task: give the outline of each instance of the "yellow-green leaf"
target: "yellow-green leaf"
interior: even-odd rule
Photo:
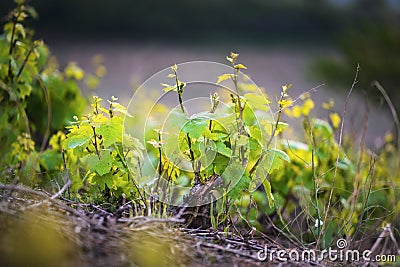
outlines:
[[[291,100],[284,99],[280,101],[279,100],[279,105],[283,108],[285,108],[291,105],[292,105],[293,101]]]
[[[272,208],[274,204],[275,199],[274,198],[273,193],[272,195],[271,185],[267,178],[264,178],[262,182],[264,188],[268,198],[269,207]]]
[[[269,110],[269,106],[267,105],[271,102],[269,100],[262,95],[260,95],[252,93],[247,93],[249,94],[245,94],[244,97],[247,103],[250,107],[252,110],[257,109],[263,111],[267,111]]]
[[[91,171],[97,172],[96,173],[101,176],[109,172],[112,166],[113,159],[109,151],[105,150],[104,150],[100,152],[101,157],[101,161],[98,156],[94,154],[90,154],[86,157],[86,161]]]
[[[160,84],[166,87],[162,89],[165,91],[163,92],[176,91],[177,91],[177,87],[176,86],[172,86],[165,84]]]
[[[248,68],[244,65],[239,63],[240,64],[237,64],[233,67],[236,69],[246,69]]]
[[[231,79],[232,78],[232,74],[222,74],[224,75],[220,75],[218,78],[217,84],[222,83],[220,82],[224,81],[228,79]]]
[[[282,85],[282,89],[284,93],[285,92],[286,94],[287,90],[289,90],[292,86],[292,84],[285,84],[287,85]]]

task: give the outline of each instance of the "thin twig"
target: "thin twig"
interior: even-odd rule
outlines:
[[[33,50],[35,47],[35,43],[32,43],[26,56],[25,57],[23,62],[19,69],[17,74],[15,78],[15,82],[19,81],[18,80],[18,79],[22,73],[22,72],[24,69],[29,59],[29,57],[33,51]]]
[[[72,182],[70,178],[69,177],[69,171],[68,169],[66,160],[65,155],[65,151],[66,150],[62,149],[62,156],[64,167],[66,179],[65,180],[67,185],[69,182],[68,188],[67,186],[68,190],[68,196],[70,199],[70,186]]]
[[[54,194],[51,198],[49,198],[53,200],[60,197],[64,192],[64,191],[68,189],[71,184],[71,180],[69,178],[67,182],[56,194]]]
[[[396,109],[391,100],[389,96],[386,92],[384,88],[382,87],[378,81],[374,81],[372,84],[372,86],[376,87],[383,96],[388,105],[389,108],[395,124],[396,125],[397,135],[397,141],[398,153],[400,156],[400,124],[399,119],[397,114]]]
[[[334,171],[334,175],[332,181],[329,197],[326,209],[325,210],[325,214],[324,219],[321,230],[316,243],[316,248],[318,248],[321,239],[325,229],[329,211],[330,210],[333,194],[334,189],[336,180],[339,163],[341,148],[343,135],[344,123],[346,115],[348,103],[353,90],[357,82],[359,70],[360,70],[360,65],[358,64],[353,82],[349,91],[346,98],[343,112],[342,116],[342,120],[340,130],[338,145],[338,150],[337,154],[335,167]]]
[[[206,247],[216,249],[227,252],[235,254],[240,256],[249,258],[255,260],[259,261],[259,259],[254,255],[242,252],[242,250],[240,249],[234,249],[227,247],[222,246],[220,245],[203,242],[200,242],[200,245]]]
[[[355,210],[357,202],[357,199],[359,195],[359,191],[361,171],[361,167],[363,160],[365,143],[365,139],[368,126],[369,114],[370,108],[369,110],[369,105],[367,95],[365,95],[365,105],[366,109],[365,114],[363,126],[362,133],[359,146],[360,149],[358,158],[357,169],[355,176],[352,195],[350,196],[348,201],[350,202],[351,208],[350,214],[348,218],[348,221],[344,224],[350,224],[352,220]],[[349,234],[348,233],[346,239],[348,242],[351,238]]]

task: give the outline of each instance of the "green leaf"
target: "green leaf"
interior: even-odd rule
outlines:
[[[238,86],[243,93],[243,91],[252,92],[259,92],[260,90],[260,88],[256,85],[252,83],[248,83],[247,82],[243,83],[239,83]],[[266,94],[262,94],[265,96],[266,96]],[[267,96],[266,98],[268,99]]]
[[[277,126],[275,123],[276,128],[275,133],[275,135],[277,135],[281,132],[285,130],[288,126],[288,124],[283,122],[278,122]]]
[[[223,81],[228,80],[226,79],[231,79],[232,78],[232,74],[225,74],[218,76],[217,84],[221,83]]]
[[[217,141],[218,139],[218,134],[216,133],[212,133],[207,127],[203,133],[203,135],[206,139],[207,138],[211,140]]]
[[[113,110],[114,112],[118,112],[123,114],[129,117],[133,117],[128,111],[127,113],[127,109],[122,105],[116,102],[107,101],[110,103],[112,103]]]
[[[229,158],[232,156],[232,150],[225,145],[225,143],[221,142],[216,142],[216,146],[217,152]]]
[[[29,96],[30,95],[32,90],[32,86],[28,84],[20,84],[19,86],[18,84],[18,89],[20,98],[25,99],[25,97]]]
[[[274,135],[276,136],[280,133],[284,131],[288,126],[288,124],[283,122],[278,122],[278,124],[275,123],[277,122],[268,122],[265,129],[268,134],[271,135],[272,133],[272,129],[276,127],[276,129]]]
[[[343,158],[345,159],[340,159],[338,163],[338,167],[344,170],[348,170],[353,171],[354,167],[353,169],[353,165],[352,162],[347,158]]]
[[[162,87],[163,86],[165,87],[163,88],[164,92],[175,91],[177,91],[177,87],[176,86],[172,86],[167,84],[161,83]]]
[[[262,147],[260,141],[252,137],[251,136],[249,140],[250,156],[253,157],[257,157],[261,154],[262,150]]]
[[[245,105],[243,111],[243,119],[246,125],[248,126],[256,124],[258,122],[257,117],[255,114],[253,109],[247,105]]]
[[[196,118],[192,119],[183,126],[182,131],[189,134],[190,137],[193,138],[197,139],[201,137],[203,133],[208,127],[208,120],[207,120],[204,118]]]
[[[255,125],[248,127],[249,131],[248,131],[251,137],[255,139],[259,142],[260,142],[261,145],[262,141],[262,134],[260,128],[259,129],[258,125]]]
[[[43,167],[48,171],[55,170],[59,170],[59,168],[62,163],[62,157],[60,152],[53,150],[45,150],[40,156],[40,162]]]
[[[98,127],[102,124],[104,123],[108,123],[110,119],[109,117],[102,113],[100,113],[91,117],[90,118],[90,125],[93,126]],[[106,109],[102,109],[106,111],[106,114],[108,114],[108,110]],[[103,108],[99,108],[100,110]]]
[[[284,93],[285,92],[286,94],[287,90],[289,90],[292,86],[292,84],[284,84],[286,85],[282,85],[282,89]]]
[[[108,147],[115,143],[119,143],[122,142],[122,132],[123,122],[121,117],[114,117],[105,123],[100,124],[98,128],[96,130],[96,134],[101,135],[102,137],[104,147]]]
[[[97,155],[93,154],[86,156],[86,161],[91,171],[95,172],[100,176],[110,172],[111,166],[112,168],[113,159],[108,150],[102,150],[104,151],[100,151],[101,160],[99,159]]]
[[[308,145],[302,142],[291,140],[286,141],[288,142],[283,143],[283,145],[291,150],[297,151],[300,150],[304,151],[308,151],[310,150]]]
[[[103,175],[98,175],[93,178],[93,181],[99,186],[101,190],[105,190],[105,185],[107,185],[107,187],[111,189],[113,186],[113,178],[111,173],[106,173]]]
[[[64,140],[63,144],[64,148],[69,149],[73,149],[81,146],[86,145],[93,136],[94,135],[90,135],[84,132],[75,132],[67,135],[67,138]]]
[[[228,195],[230,199],[234,200],[241,196],[242,192],[247,189],[249,188],[251,180],[250,178],[240,163],[231,161],[223,173],[221,177],[225,182],[225,184],[230,184],[229,189]]]
[[[227,195],[231,198],[229,199],[235,200],[241,196],[244,190],[246,190],[249,188],[251,181],[251,180],[247,174],[245,173],[244,173],[233,187],[232,186]]]
[[[268,179],[266,178],[264,179],[263,179],[262,183],[268,198],[269,207],[272,208],[274,206],[274,202],[275,200],[273,194],[272,195],[271,185]]]
[[[268,150],[272,152],[276,155],[275,156],[279,157],[279,158],[284,160],[288,162],[290,162],[290,158],[289,157],[284,151],[277,149],[270,149]]]
[[[333,136],[333,130],[329,123],[323,120],[319,119],[315,119],[313,122],[313,129],[320,133],[323,138],[327,139]]]
[[[124,136],[124,140],[123,138],[124,143],[124,147],[127,149],[132,150],[143,150],[145,149],[143,144],[138,140],[140,139],[135,138],[130,135],[125,133]]]
[[[170,123],[172,127],[178,127],[180,128],[189,120],[187,114],[181,111],[180,109],[176,108],[170,112],[168,120],[168,123]]]
[[[226,157],[221,154],[217,153],[215,156],[214,161],[213,159],[213,164],[215,168],[215,172],[219,174],[224,173],[229,163],[230,159],[231,158]]]
[[[283,167],[283,161],[291,162],[289,157],[284,151],[277,149],[268,149],[267,152],[266,161],[267,165],[266,165],[269,169],[268,168],[268,173],[270,173],[279,168]]]
[[[25,29],[23,25],[19,23],[16,23],[15,26],[15,32],[20,34],[23,37],[21,38],[26,38],[26,33]]]
[[[243,146],[247,145],[249,141],[249,137],[245,135],[236,134],[233,136],[237,137],[235,138],[236,140],[236,144],[239,146]]]
[[[269,106],[267,105],[271,102],[269,100],[262,95],[251,93],[249,93],[244,95],[244,99],[245,99],[247,104],[254,110],[255,109],[263,111],[267,111],[269,110]]]

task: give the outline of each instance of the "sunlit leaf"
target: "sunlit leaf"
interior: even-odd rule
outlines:
[[[102,150],[101,152],[100,150],[100,155],[101,159],[95,154],[90,154],[85,157],[86,161],[91,171],[97,172],[96,173],[101,176],[109,172],[112,165],[113,159],[108,150]]]
[[[232,78],[232,74],[225,74],[218,76],[217,84],[221,83],[223,81],[228,80],[226,79],[231,79]]]
[[[286,94],[287,90],[289,90],[292,86],[292,84],[284,84],[286,85],[282,85],[282,89],[284,93],[285,92]]]
[[[229,190],[228,194],[230,198],[234,200],[238,198],[242,193],[245,190],[249,187],[251,180],[245,170],[240,163],[236,162],[231,162],[227,167],[221,177],[225,182],[226,184],[230,184]]]
[[[108,121],[104,123],[100,124],[96,131],[96,134],[101,135],[103,142],[104,147],[108,147],[112,145],[113,143],[122,142],[122,129],[123,123],[120,117],[114,117]]]
[[[233,67],[236,69],[247,69],[247,67],[242,64],[237,64]]]
[[[189,134],[190,137],[193,138],[198,139],[208,127],[208,122],[206,119],[202,118],[194,118],[196,119],[192,119],[183,126],[182,131]]]
[[[293,101],[288,99],[284,99],[278,102],[278,104],[284,108],[288,107],[292,105]]]
[[[329,123],[324,120],[318,119],[314,119],[313,122],[313,128],[316,132],[317,133],[321,134],[322,137],[326,139],[332,137],[333,133],[333,130]]]
[[[252,93],[249,93],[244,95],[246,102],[252,109],[257,109],[263,111],[267,111],[269,110],[269,106],[267,105],[271,102],[262,95],[260,95]]]
[[[232,155],[232,150],[225,145],[225,143],[221,142],[216,142],[216,144],[217,152],[227,157],[231,157]]]
[[[69,149],[73,149],[77,147],[79,147],[83,145],[86,145],[92,137],[94,135],[90,135],[86,133],[81,133],[77,132],[79,133],[71,134],[67,135],[67,138],[64,140],[63,145],[65,148]]]
[[[272,193],[271,185],[267,177],[265,177],[262,181],[262,183],[268,198],[269,207],[272,208],[274,205],[275,199]]]
[[[163,90],[165,91],[163,92],[176,91],[177,91],[177,87],[176,86],[172,86],[167,84],[162,83],[161,85],[164,86]]]
[[[289,162],[290,162],[290,158],[289,157],[284,151],[277,149],[268,149],[267,151],[267,155],[265,160],[267,165],[265,166],[269,168],[268,171],[268,173],[270,173],[279,168],[283,167],[284,161]]]

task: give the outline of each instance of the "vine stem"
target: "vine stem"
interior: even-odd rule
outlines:
[[[70,187],[72,183],[72,181],[69,176],[69,171],[68,169],[66,160],[65,155],[65,151],[66,150],[62,149],[62,156],[64,167],[65,172],[66,182],[62,189],[50,198],[53,199],[60,197],[65,190],[67,189],[69,199],[70,197],[71,199],[70,191]]]
[[[92,127],[94,135],[94,144],[96,153],[99,159],[100,161],[101,159],[101,157],[98,149],[97,136],[95,129],[95,128],[93,125]]]
[[[241,103],[241,102],[238,85],[238,78],[239,70],[234,67],[234,63],[232,63],[232,67],[234,68],[234,74],[232,78],[234,85],[236,93],[237,101],[238,101],[239,115],[240,121],[241,123],[239,131],[242,131],[243,125],[243,109]]]
[[[192,167],[195,175],[195,180],[194,184],[196,185],[201,183],[200,178],[200,174],[198,169],[201,169],[199,168],[197,169],[195,165],[195,158],[194,153],[192,149],[191,139],[189,135],[189,133],[187,133],[187,139],[189,150]]]
[[[158,175],[158,178],[156,186],[156,191],[158,191],[159,183],[162,176],[163,165],[162,164],[162,158],[161,141],[162,141],[161,137],[161,133],[159,131],[158,133],[158,137],[159,145],[158,149],[159,157]]]
[[[27,53],[21,66],[19,69],[15,79],[15,81],[17,81],[25,67],[27,62],[29,58],[29,57],[33,51],[34,47],[35,49],[35,44],[33,43],[30,47],[28,53]]]
[[[18,11],[18,13],[13,18],[13,26],[11,34],[10,46],[9,51],[8,71],[8,75],[11,79],[11,81],[13,80],[12,77],[12,56],[15,43],[14,42],[17,19],[21,13],[21,6],[19,6]]]
[[[310,130],[310,140],[312,144],[311,163],[312,170],[314,183],[313,182],[314,188],[314,196],[315,206],[317,221],[317,236],[321,235],[320,234],[321,226],[320,215],[318,199],[318,193],[319,189],[317,179],[315,164],[315,146],[316,142],[314,137],[313,130],[309,117],[307,115],[307,120],[308,126]]]
[[[198,171],[195,165],[195,158],[194,153],[192,149],[192,146],[191,139],[188,133],[186,134],[188,146],[189,147],[190,159],[194,174],[195,174],[195,184],[199,184],[201,181],[200,182],[200,178],[199,169]],[[185,109],[183,105],[183,101],[182,96],[184,84],[180,84],[182,83],[178,80],[178,77],[176,69],[172,68],[174,72],[175,76],[176,87],[177,89],[178,98],[180,106],[182,112],[185,113]],[[181,87],[182,85],[182,89]]]
[[[180,83],[178,79],[177,71],[173,68],[172,68],[174,72],[175,76],[175,79],[178,96],[178,100],[180,105],[180,107],[183,113],[185,113],[185,109],[184,109],[182,96],[183,88],[181,89],[180,87]]]
[[[183,104],[182,96],[182,92],[179,92],[178,90],[178,98],[180,105],[180,109],[181,107],[182,112],[186,112],[185,111]]]
[[[274,137],[279,124],[279,123],[283,109],[283,108],[282,104],[279,104],[278,116],[275,124],[272,130],[271,136],[270,137],[266,145],[266,149],[268,149]],[[260,155],[260,156],[257,160],[254,166],[250,169],[249,174],[251,178],[252,176],[252,175],[260,163],[264,158],[265,156],[265,152]],[[281,94],[281,97],[279,103],[280,103],[283,101],[285,94]]]
[[[127,163],[126,164],[126,159],[122,152],[122,155],[121,153],[116,145],[114,143],[115,150],[116,148],[117,153],[120,158],[123,165],[126,169],[129,177],[132,179],[132,182],[136,189],[138,193],[140,198],[144,204],[145,208],[149,207],[147,205],[147,204],[145,196],[142,193],[139,189],[139,186],[134,179],[131,171]]]

